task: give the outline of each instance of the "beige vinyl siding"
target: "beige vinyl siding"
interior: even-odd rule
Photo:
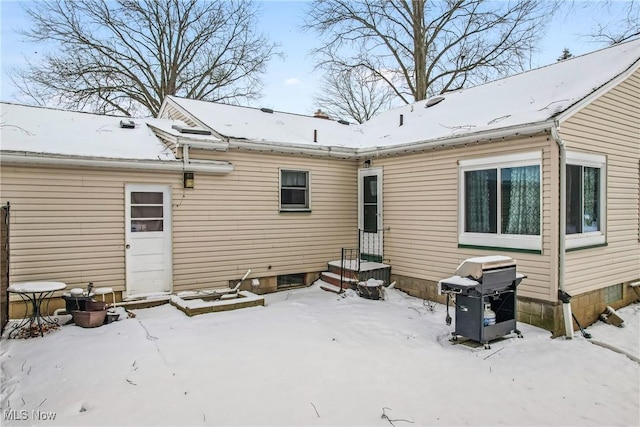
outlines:
[[[35,280],[50,280],[66,282],[69,287],[86,287],[90,281],[97,286],[108,286],[124,291],[125,270],[124,251],[124,182],[175,183],[181,182],[181,174],[147,173],[81,169],[65,169],[49,167],[24,167],[3,165],[0,172],[2,203],[11,202],[11,216],[10,233],[11,256],[10,273],[12,282]]]
[[[552,261],[557,253],[557,239],[552,237],[557,227],[552,213],[558,206],[552,195],[558,192],[551,188],[553,163],[557,167],[555,143],[549,142],[545,136],[531,138],[442,150],[425,153],[373,160],[373,167],[383,166],[383,187],[384,227],[389,227],[389,231],[385,232],[384,256],[391,265],[393,274],[437,281],[453,275],[460,262],[469,257],[503,254],[515,258],[518,263],[518,271],[529,276],[519,288],[519,295],[549,300],[555,297],[556,269]],[[459,160],[488,157],[527,151],[542,151],[542,162],[543,198],[542,202],[543,228],[542,254],[520,253],[507,250],[491,250],[458,248]]]
[[[569,149],[605,155],[607,159],[607,213],[606,236],[607,246],[573,251],[567,254],[566,271],[566,288],[570,294],[580,294],[608,286],[633,280],[640,278],[639,208],[640,116],[640,71],[637,71],[626,80],[584,108],[561,125],[560,133]]]
[[[182,189],[182,173],[145,172],[3,166],[1,172],[2,203],[11,202],[11,281],[42,280],[64,281],[71,287],[85,287],[89,282],[125,291],[125,248],[124,189],[126,183],[171,185],[173,189],[173,290],[177,291],[202,287],[223,287],[242,276],[249,267],[254,278],[296,273],[323,271],[328,261],[340,258],[340,248],[357,245],[357,195],[355,162],[243,153],[200,153],[200,157],[232,161],[235,170],[227,175],[195,174],[195,189]],[[279,171],[280,167],[310,170],[312,212],[279,213]]]
[[[341,247],[357,247],[357,207],[356,162],[250,153],[231,152],[225,153],[190,150],[190,158],[225,160],[234,164],[234,172],[224,176],[208,176],[196,173],[195,190],[185,190],[185,198],[180,194],[174,194],[174,251],[174,290],[180,290],[194,286],[226,286],[228,280],[239,278],[247,269],[252,268],[251,278],[308,272],[319,272],[325,269],[327,261],[340,259]],[[311,212],[279,212],[279,174],[280,168],[310,171],[311,184]]]

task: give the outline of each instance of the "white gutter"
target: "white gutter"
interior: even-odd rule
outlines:
[[[559,196],[560,200],[559,213],[558,252],[559,250],[558,263],[558,290],[564,292],[565,273],[566,245],[566,147],[558,132],[558,123],[557,121],[551,129],[551,135],[557,144],[560,152],[559,178]],[[570,303],[563,303],[563,311],[565,326],[565,337],[571,339],[573,336],[574,331],[573,326],[573,321]]]
[[[227,148],[259,152],[327,157],[357,160],[361,158],[400,155],[421,151],[438,149],[457,145],[461,145],[483,141],[489,141],[510,138],[520,135],[532,135],[547,131],[552,127],[553,122],[543,122],[471,134],[458,137],[410,143],[385,147],[377,146],[373,147],[355,148],[319,145],[315,146],[305,144],[285,143],[280,143],[272,141],[260,141],[229,139]],[[207,144],[194,144],[187,142],[192,148],[209,149],[217,149]]]
[[[358,157],[387,156],[410,153],[418,151],[431,150],[465,144],[509,138],[521,135],[532,135],[549,130],[553,125],[550,121],[542,122],[475,133],[452,138],[448,137],[434,140],[397,145],[386,147],[368,147],[356,150]]]
[[[179,138],[176,143],[179,146],[188,146],[192,148],[206,150],[218,151],[222,151],[226,152],[229,148],[229,144],[225,142],[209,142],[188,140],[184,140],[181,138]]]
[[[88,157],[38,154],[23,152],[2,152],[0,156],[0,163],[4,164],[33,165],[83,167],[117,169],[147,170],[168,171],[184,171],[188,166],[189,171],[214,174],[227,174],[233,171],[233,165],[227,162],[211,161],[191,161],[187,167],[181,160],[119,159],[100,158]]]
[[[278,143],[271,141],[251,141],[230,139],[228,143],[229,147],[241,150],[285,154],[298,154],[312,156],[322,156],[346,159],[357,159],[357,154],[355,149],[346,147],[330,146],[326,146],[320,145],[316,146],[312,146],[300,144],[284,143]]]

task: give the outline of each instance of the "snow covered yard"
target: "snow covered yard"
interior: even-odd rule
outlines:
[[[451,328],[445,324],[445,307],[437,304],[433,313],[420,300],[391,289],[385,301],[364,300],[351,291],[342,296],[322,291],[316,286],[266,296],[266,306],[189,317],[170,305],[136,311],[137,316],[92,330],[69,325],[42,337],[26,340],[2,340],[0,360],[2,369],[2,425],[309,425],[419,426],[424,425],[640,425],[640,365],[625,356],[587,341],[577,332],[573,340],[551,339],[548,332],[519,322],[524,339],[512,338],[493,343],[490,350],[449,343]],[[595,339],[640,357],[640,305],[636,304],[618,311],[627,326],[619,329],[599,322],[588,329]],[[52,420],[37,420],[42,413]]]

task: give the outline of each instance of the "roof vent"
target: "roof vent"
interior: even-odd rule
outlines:
[[[125,119],[121,120],[120,121],[120,128],[127,129],[131,129],[135,128],[135,123],[133,120]]]
[[[433,106],[441,102],[446,98],[442,96],[438,96],[427,100],[425,107],[426,108],[432,107]]]
[[[344,120],[339,120],[337,122],[340,124],[347,125],[351,124],[348,121]]]
[[[186,126],[179,124],[173,124],[172,128],[183,134],[207,135],[211,135],[211,131],[203,128]]]
[[[274,112],[274,110],[269,108],[262,108],[259,110],[266,113],[273,114]]]

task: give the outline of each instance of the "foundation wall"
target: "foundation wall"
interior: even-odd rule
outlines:
[[[600,314],[604,312],[607,306],[611,307],[615,310],[635,302],[640,302],[640,287],[635,291],[630,285],[639,280],[618,284],[572,297],[571,302],[572,311],[582,326],[586,327],[598,321]],[[554,337],[564,335],[563,308],[561,302],[552,302],[521,296],[517,297],[517,321],[533,325],[551,332]],[[438,282],[397,275],[392,275],[392,281],[396,282],[395,287],[415,297],[444,304],[446,303],[446,295],[438,295]],[[574,321],[574,331],[579,330],[578,324]]]

